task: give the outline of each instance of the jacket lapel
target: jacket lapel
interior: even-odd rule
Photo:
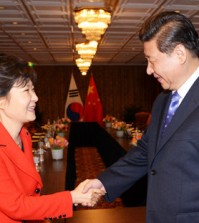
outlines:
[[[164,136],[159,136],[159,141],[158,145],[157,152],[161,150],[161,149],[164,145],[166,143],[182,124],[191,113],[192,112],[199,106],[199,80],[198,78],[187,94],[180,105],[172,119],[171,123],[170,123],[165,131]]]
[[[156,145],[159,145],[160,143],[161,138],[162,140],[162,131],[164,123],[164,122],[167,112],[170,102],[171,98],[171,94],[172,96],[171,92],[166,92],[163,101],[162,99],[162,104],[160,108],[160,112],[161,110],[159,117],[158,115],[159,119],[159,122],[157,126],[157,143]],[[158,146],[157,146],[156,151],[158,150]]]
[[[16,144],[12,138],[2,124],[0,122],[0,135],[4,137],[1,138],[1,148],[9,158],[19,169],[36,180],[42,187],[42,184],[40,176],[38,172],[36,171],[32,156],[32,152],[31,141],[27,138],[31,136],[26,135],[29,134],[27,130],[22,128],[21,135],[25,151],[24,153]]]

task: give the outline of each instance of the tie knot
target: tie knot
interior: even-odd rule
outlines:
[[[179,101],[181,97],[176,90],[172,95],[172,97],[171,101]]]

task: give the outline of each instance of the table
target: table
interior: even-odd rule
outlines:
[[[46,151],[44,155],[44,162],[40,163],[40,172],[39,170],[42,179],[43,185],[44,185],[41,192],[42,196],[44,194],[49,194],[57,192],[62,191],[65,189],[65,179],[67,163],[66,161],[67,159],[67,151],[68,150],[64,149],[64,156],[63,160],[53,160],[52,158],[50,149]]]
[[[116,130],[112,128],[104,128],[109,135],[116,141],[117,141],[117,142],[126,152],[133,147],[132,142],[132,140],[128,137],[125,135],[126,136],[122,137],[121,138],[116,136]]]
[[[69,143],[67,157],[67,161],[66,182],[65,189],[70,190],[74,189],[75,185],[76,176],[75,155],[75,150],[79,147],[97,147],[98,151],[101,156],[103,161],[107,167],[114,163],[120,158],[125,155],[130,146],[129,140],[123,141],[128,146],[124,148],[121,146],[122,140],[121,138],[119,144],[117,139],[96,122],[75,122],[71,124],[69,136]],[[122,199],[125,206],[144,206],[146,203],[147,181],[147,177],[146,176],[141,179],[127,191],[121,196]]]
[[[75,170],[75,165],[74,152],[77,147],[82,146],[86,146],[97,147],[101,155],[105,161],[106,166],[109,166],[128,151],[130,145],[128,139],[116,139],[114,133],[104,128],[96,123],[72,123],[70,128],[69,141],[69,146],[67,150],[64,150],[64,160],[52,160],[51,151],[47,150],[44,156],[45,160],[40,165],[40,173],[44,186],[40,194],[48,194],[53,193],[67,189],[73,189],[76,175]],[[144,179],[128,191],[122,197],[124,204],[126,201],[126,208],[103,209],[74,211],[74,217],[67,219],[53,220],[53,223],[62,223],[66,222],[71,223],[96,223],[101,222],[106,223],[129,223],[145,223],[145,209],[146,183]],[[132,206],[143,206],[141,207],[127,207]]]
[[[79,211],[75,211],[73,217],[66,220],[67,223],[145,223],[146,212],[146,208],[144,207],[130,207],[128,208],[119,208],[107,209],[87,210]]]

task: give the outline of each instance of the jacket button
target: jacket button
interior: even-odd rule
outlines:
[[[151,175],[156,175],[157,171],[156,173],[156,170],[151,170]]]
[[[36,194],[40,193],[40,189],[38,188],[36,188],[35,191]]]

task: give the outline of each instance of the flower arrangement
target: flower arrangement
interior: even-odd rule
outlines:
[[[116,120],[116,118],[112,116],[107,114],[103,119],[103,122],[115,122]]]
[[[142,137],[142,132],[141,131],[136,129],[133,133],[132,137],[132,141],[130,142],[134,145],[137,145],[137,141],[141,139]]]
[[[62,149],[68,146],[68,140],[65,138],[58,135],[54,138],[52,138],[52,137],[48,139],[52,149],[60,149],[60,148]]]
[[[68,130],[70,120],[69,119],[64,117],[65,118],[58,119],[54,124],[54,128],[55,132],[67,132]]]
[[[117,130],[126,130],[127,128],[127,126],[125,122],[123,121],[117,121],[113,123],[112,127]]]

